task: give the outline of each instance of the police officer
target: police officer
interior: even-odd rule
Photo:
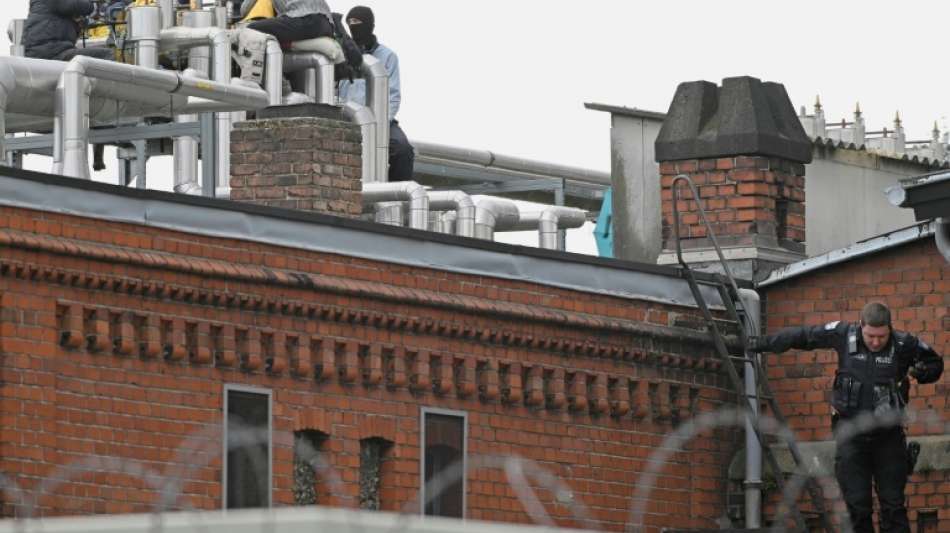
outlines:
[[[791,348],[802,350],[835,349],[838,354],[838,366],[833,383],[832,404],[836,440],[835,473],[856,533],[873,533],[872,510],[872,483],[876,487],[880,510],[879,523],[882,532],[910,532],[904,494],[905,484],[910,473],[906,456],[906,440],[899,416],[907,402],[906,378],[908,373],[922,384],[937,382],[943,372],[943,360],[929,345],[910,334],[892,330],[890,309],[882,303],[868,303],[862,310],[860,323],[832,322],[823,326],[787,328],[773,335],[750,339],[751,351],[783,352]],[[853,421],[859,416],[872,422],[870,430],[846,432],[844,421]]]

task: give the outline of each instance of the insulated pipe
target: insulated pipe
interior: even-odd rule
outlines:
[[[158,0],[157,3],[161,13],[161,29],[166,29],[175,26],[176,22],[175,11],[175,0]]]
[[[457,235],[467,237],[475,237],[475,219],[476,207],[471,197],[467,194],[461,191],[429,191],[429,208],[433,211],[443,211],[450,210],[456,213],[456,222],[455,226]]]
[[[5,155],[4,146],[8,114],[19,113],[26,115],[51,115],[55,108],[48,106],[55,101],[54,95],[60,76],[65,69],[66,63],[16,57],[0,58],[0,156]]]
[[[142,5],[128,8],[128,41],[135,43],[135,57],[136,65],[147,68],[154,69],[158,68],[159,35],[161,30],[162,20],[162,13],[160,7],[153,5]]]
[[[230,40],[225,31],[218,28],[213,28],[213,13],[209,11],[189,11],[182,14],[182,22],[185,28],[169,28],[163,31],[161,43],[163,48],[173,44],[182,46],[190,34],[181,32],[184,30],[197,30],[204,33],[205,39],[199,39],[200,42],[207,42],[211,45],[189,47],[188,59],[189,69],[195,72],[195,77],[210,77],[211,55],[211,46],[215,46],[216,56],[229,54]],[[202,193],[202,186],[199,180],[199,144],[198,139],[188,136],[175,137],[173,151],[174,177],[173,190],[178,193],[198,195]],[[179,123],[197,122],[200,116],[196,114],[180,114],[175,117],[175,121]]]
[[[199,152],[199,144],[196,138],[185,135],[173,138],[173,166],[174,170],[173,183],[173,190],[178,193],[196,195],[201,195],[202,189],[198,176]],[[197,122],[199,118],[197,114],[178,114],[174,119],[176,123],[186,123]],[[208,73],[189,68],[182,73],[186,75],[197,77],[206,77]]]
[[[467,149],[413,140],[412,144],[419,156],[441,159],[473,164],[485,167],[490,167],[549,176],[556,176],[588,183],[611,186],[611,177],[609,173],[536,161],[494,153],[490,151]]]
[[[362,139],[362,183],[372,183],[379,180],[375,180],[377,150],[376,152],[376,121],[372,111],[367,107],[354,102],[346,102],[343,106],[343,114],[352,122],[360,126]]]
[[[278,106],[282,104],[283,57],[283,53],[279,43],[274,37],[268,35],[265,53],[266,56],[264,78],[265,76],[265,89],[269,96],[269,106]]]
[[[389,81],[388,74],[383,63],[370,54],[364,54],[362,69],[363,77],[366,83],[366,103],[373,112],[376,119],[376,148],[377,152],[375,181],[388,182],[388,167],[390,134]]]
[[[516,226],[520,219],[520,214],[516,204],[508,200],[492,197],[482,196],[476,197],[475,230],[475,237],[484,240],[493,240],[495,231],[510,229]]]
[[[938,249],[948,263],[950,263],[950,218],[938,218],[935,222],[935,241]]]
[[[404,218],[404,204],[401,202],[382,202],[375,205],[375,209],[374,222],[381,224],[402,227]]]
[[[440,227],[438,232],[449,234],[453,234],[462,235],[457,230],[458,215],[456,211],[449,211],[442,214],[439,218]],[[474,231],[474,224],[473,229]]]
[[[539,220],[539,246],[544,249],[556,250],[561,248],[558,237],[558,233],[559,229],[577,228],[583,226],[586,222],[586,212],[582,210],[574,208],[559,206],[548,206],[541,212]]]
[[[756,399],[758,394],[757,375],[755,367],[751,363],[746,362],[744,371],[745,395],[750,399],[748,403],[751,410],[751,417],[746,417],[745,424],[745,436],[746,458],[744,487],[745,485],[745,506],[746,528],[756,529],[761,527],[761,506],[762,496],[761,492],[762,482],[762,447],[753,425],[752,418],[758,417],[759,403]],[[761,333],[759,325],[761,313],[761,301],[757,292],[749,289],[739,289],[739,295],[746,313],[744,318],[746,331],[748,336],[757,336]],[[760,358],[758,353],[748,351],[744,354],[746,358]]]
[[[11,44],[10,49],[10,56],[19,57],[23,57],[25,54],[25,48],[22,44],[23,31],[25,23],[25,19],[14,19],[9,22],[7,33]]]
[[[403,182],[381,183],[363,183],[362,200],[364,206],[385,202],[399,202],[408,201],[410,212],[410,227],[415,229],[428,230],[429,197],[425,188],[416,182],[408,181]]]
[[[303,83],[303,92],[317,103],[330,105],[334,104],[334,91],[335,87],[334,76],[334,66],[325,55],[317,53],[291,53],[283,55],[283,73],[299,73]]]
[[[83,178],[88,177],[88,167],[81,164],[85,161],[89,122],[88,105],[90,84],[86,78],[126,83],[145,91],[162,91],[168,95],[196,96],[213,99],[222,103],[233,105],[235,110],[261,108],[266,106],[268,96],[263,91],[242,86],[222,84],[217,82],[183,76],[180,72],[154,70],[78,55],[68,63],[57,86],[57,119],[62,121],[57,128],[57,136],[62,136],[63,164],[63,174]],[[80,147],[80,139],[85,146]]]

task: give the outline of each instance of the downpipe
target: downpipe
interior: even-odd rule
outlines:
[[[745,470],[746,474],[744,482],[746,528],[756,529],[761,527],[762,485],[762,445],[757,436],[751,419],[747,418],[745,422],[745,437],[746,459]],[[761,299],[757,292],[749,289],[739,289],[739,295],[746,313],[744,317],[746,331],[748,336],[760,336]],[[758,417],[759,411],[757,374],[752,364],[747,362],[744,368],[745,397],[756,400],[748,402],[752,417]],[[758,359],[760,354],[752,352],[746,352],[745,357]]]

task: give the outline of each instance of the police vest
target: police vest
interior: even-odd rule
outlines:
[[[859,340],[860,328],[853,323],[848,330],[847,352],[839,357],[839,367],[835,377],[832,398],[832,406],[842,417],[851,417],[861,412],[870,411],[876,414],[884,414],[895,409],[901,410],[905,402],[899,390],[898,383],[901,378],[895,348],[897,341],[892,334],[887,350],[877,353],[871,353]]]

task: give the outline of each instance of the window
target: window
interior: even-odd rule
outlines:
[[[227,385],[225,389],[225,430],[224,509],[262,507],[269,507],[271,502],[271,392],[266,390]]]
[[[421,499],[423,503],[422,511],[424,515],[463,518],[465,513],[465,470],[467,430],[466,425],[466,417],[463,413],[424,408],[422,412],[422,438],[423,442],[422,473],[423,483]]]

